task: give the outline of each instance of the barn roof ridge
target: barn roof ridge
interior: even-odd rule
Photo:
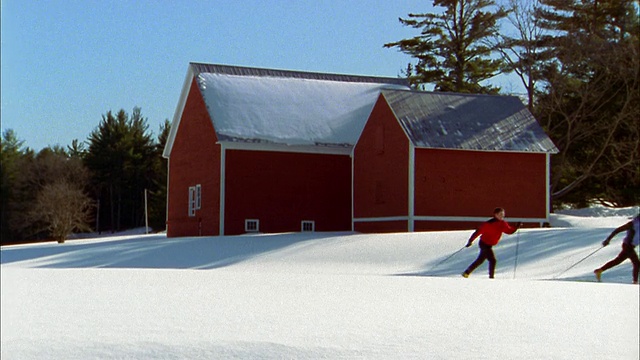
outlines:
[[[191,62],[190,65],[194,70],[196,75],[203,73],[211,73],[228,75],[243,76],[273,77],[299,79],[318,80],[347,82],[368,83],[386,83],[390,84],[408,86],[409,84],[407,78],[399,78],[375,76],[329,73],[296,70],[276,69],[218,64]]]
[[[451,92],[447,91],[423,90],[409,88],[411,89],[384,89],[381,91],[391,91],[413,93],[423,95],[432,95],[455,96],[482,97],[501,97],[505,98],[507,97],[520,99],[519,95],[505,94],[496,94],[474,93]]]

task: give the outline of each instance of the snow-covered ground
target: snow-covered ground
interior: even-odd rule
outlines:
[[[286,234],[167,239],[164,235],[129,235],[5,247],[1,249],[1,359],[9,359],[365,359],[636,359],[640,358],[639,306],[640,287],[631,284],[631,265],[628,261],[603,274],[603,283],[594,282],[592,270],[618,255],[623,233],[602,249],[601,243],[611,231],[637,213],[638,207],[605,213],[599,209],[553,215],[551,229],[525,229],[504,238],[495,249],[498,260],[496,279],[488,280],[486,262],[467,280],[459,275],[477,255],[477,246],[462,249],[472,231],[462,231],[380,235],[341,233]]]

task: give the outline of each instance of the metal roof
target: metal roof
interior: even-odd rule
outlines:
[[[381,92],[414,146],[422,148],[440,148],[465,150],[558,153],[557,148],[519,98],[514,96],[503,96],[438,92],[425,92],[398,90],[382,90]]]

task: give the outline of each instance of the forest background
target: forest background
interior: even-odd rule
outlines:
[[[551,193],[553,207],[583,207],[595,201],[615,208],[640,204],[640,18],[638,0],[511,0],[499,2],[491,0],[437,0],[432,2],[437,12],[409,14],[399,19],[401,26],[415,28],[417,36],[382,45],[409,54],[413,60],[402,73],[415,89],[467,93],[506,94],[493,81],[499,74],[514,74],[528,92],[522,98],[561,152],[552,156]],[[62,242],[72,233],[85,231],[114,232],[147,225],[156,232],[165,229],[167,165],[162,153],[170,127],[167,119],[154,137],[140,108],[135,107],[130,114],[123,110],[106,112],[95,129],[85,141],[75,140],[67,146],[49,146],[35,153],[12,129],[3,130],[1,141],[1,178],[0,187],[2,244],[53,239]]]

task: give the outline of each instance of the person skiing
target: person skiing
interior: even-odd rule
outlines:
[[[609,245],[611,239],[621,232],[627,231],[626,235],[622,243],[622,251],[613,259],[594,271],[597,281],[601,282],[601,276],[603,272],[618,265],[627,259],[631,260],[633,267],[632,274],[633,284],[638,284],[638,278],[640,267],[640,260],[634,248],[640,244],[640,215],[636,215],[632,220],[612,231],[612,232],[602,243],[603,247]]]
[[[471,236],[465,246],[470,247],[478,236],[480,236],[479,246],[480,252],[476,260],[468,266],[468,267],[461,275],[467,279],[471,273],[487,259],[489,262],[489,278],[494,278],[495,267],[497,262],[492,248],[499,242],[503,233],[514,234],[523,223],[518,223],[516,227],[511,226],[504,220],[505,210],[499,207],[494,209],[493,218],[483,223]]]

